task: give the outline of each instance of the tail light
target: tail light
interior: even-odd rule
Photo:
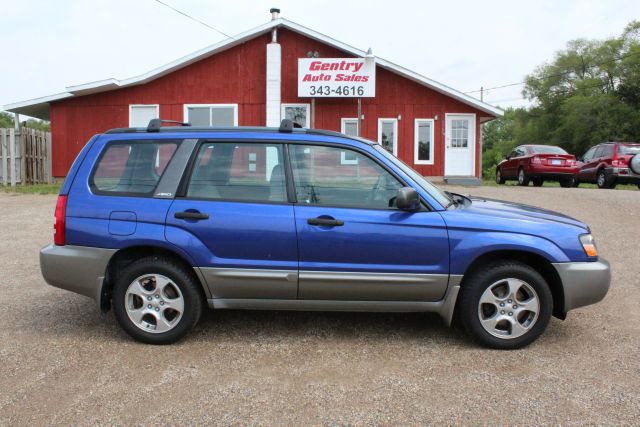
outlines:
[[[55,212],[54,237],[54,244],[60,246],[65,245],[66,211],[67,200],[68,196],[64,195],[59,195],[57,201]]]
[[[577,163],[575,159],[568,159],[567,162],[568,165],[573,166],[577,164],[575,163]]]
[[[612,162],[612,166],[615,167],[627,167],[627,164],[625,160],[623,159],[613,159]]]
[[[541,164],[542,162],[540,157],[534,156],[531,161],[531,163],[536,164]]]

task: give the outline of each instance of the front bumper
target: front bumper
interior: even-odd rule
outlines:
[[[42,274],[45,280],[49,285],[90,297],[99,303],[107,265],[112,255],[117,251],[113,249],[108,249],[69,245],[57,246],[52,244],[41,249],[40,254],[40,265]]]
[[[564,297],[564,312],[588,305],[596,303],[602,300],[608,291],[611,279],[610,264],[605,260],[601,258],[595,262],[583,262],[555,263],[553,264],[561,279],[563,287]]]

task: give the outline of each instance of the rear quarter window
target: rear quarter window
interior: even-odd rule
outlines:
[[[90,181],[90,187],[95,194],[106,195],[121,195],[148,196],[152,195],[166,168],[176,151],[179,141],[160,141],[146,140],[144,141],[115,141],[107,144],[95,165]]]

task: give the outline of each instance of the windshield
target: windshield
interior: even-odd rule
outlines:
[[[619,145],[618,148],[619,154],[625,155],[629,155],[636,154],[640,153],[640,145],[636,144],[637,145]]]
[[[413,169],[401,160],[389,153],[388,151],[378,144],[374,143],[373,146],[376,150],[382,154],[393,163],[397,166],[426,191],[444,207],[451,205],[455,201],[444,192],[434,185]]]
[[[567,154],[567,152],[563,149],[559,147],[553,146],[535,145],[530,147],[533,153],[540,154]]]

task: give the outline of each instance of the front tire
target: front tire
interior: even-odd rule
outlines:
[[[529,176],[528,178],[523,168],[519,168],[518,171],[518,185],[521,186],[528,186],[529,184]]]
[[[505,180],[500,169],[498,168],[496,171],[496,183],[500,185],[505,184]]]
[[[474,340],[487,347],[506,350],[522,348],[537,339],[547,327],[553,310],[553,299],[548,285],[542,276],[532,267],[516,261],[495,262],[474,272],[464,281],[458,307],[460,319],[465,330]]]
[[[159,257],[147,257],[134,262],[125,268],[119,275],[114,286],[112,303],[116,319],[122,328],[136,340],[150,344],[170,344],[182,338],[196,325],[202,313],[203,299],[197,281],[188,269],[170,259]]]

